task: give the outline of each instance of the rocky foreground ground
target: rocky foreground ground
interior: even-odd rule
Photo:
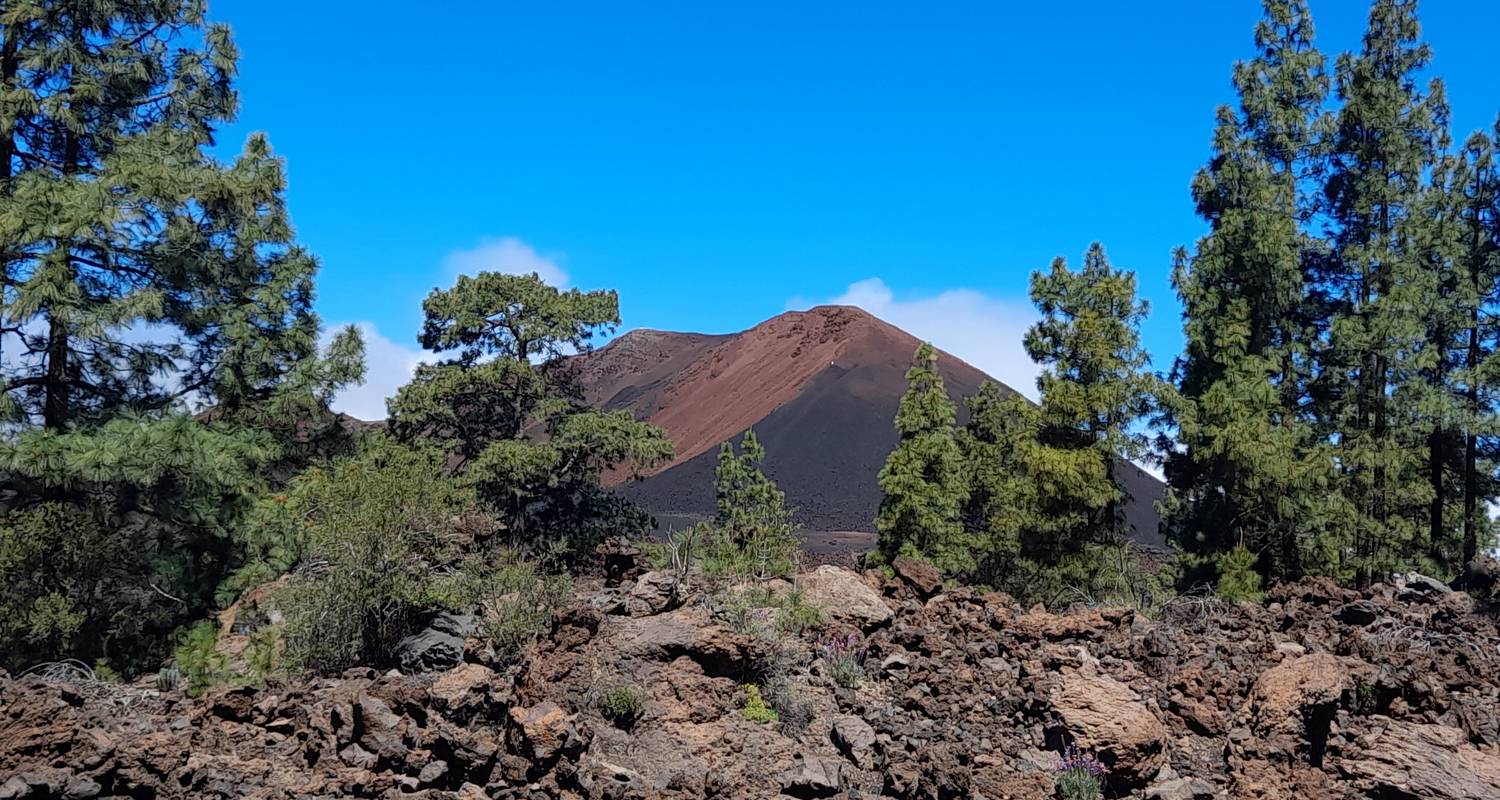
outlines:
[[[1500,634],[1493,611],[1416,575],[1358,593],[1311,581],[1279,588],[1260,606],[1182,599],[1149,619],[1131,610],[1091,608],[1060,615],[1017,607],[1004,596],[945,590],[917,564],[893,580],[825,565],[796,581],[829,617],[825,629],[776,638],[735,632],[700,588],[679,601],[659,572],[587,589],[518,668],[496,673],[476,652],[454,669],[422,675],[353,671],[337,679],[211,692],[197,699],[145,687],[0,679],[0,798],[189,797],[637,798],[765,797],[1049,798],[1058,752],[1071,740],[1107,764],[1106,796],[1190,800],[1197,798],[1500,798]],[[804,731],[746,720],[744,686],[770,659],[779,659],[815,712]],[[853,689],[837,687],[818,651],[820,636],[865,636],[867,677]],[[608,721],[598,703],[601,687],[639,686],[646,700],[634,724]]]

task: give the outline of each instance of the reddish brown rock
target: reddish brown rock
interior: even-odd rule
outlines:
[[[1091,752],[1110,769],[1110,773],[1130,785],[1136,785],[1152,778],[1165,762],[1164,754],[1168,731],[1143,703],[1138,695],[1126,685],[1107,676],[1072,673],[1063,677],[1052,697],[1052,707],[1080,749]]]
[[[920,597],[925,598],[933,596],[941,590],[943,585],[941,575],[933,565],[929,562],[904,556],[899,556],[892,561],[891,566],[897,577],[913,590]]]
[[[1500,756],[1479,751],[1470,744],[1462,731],[1439,725],[1423,725],[1384,719],[1385,728],[1369,736],[1367,745],[1358,754],[1339,762],[1338,766],[1372,796],[1413,798],[1417,800],[1488,800],[1500,797]]]

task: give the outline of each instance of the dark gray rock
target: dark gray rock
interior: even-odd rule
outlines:
[[[465,644],[462,637],[432,628],[428,628],[399,642],[396,649],[396,656],[402,671],[410,674],[451,669],[463,661]]]
[[[790,769],[781,773],[778,777],[783,795],[799,798],[826,798],[839,794],[844,788],[843,766],[841,762],[818,758],[807,759],[799,754],[797,758],[797,765]]]
[[[1375,622],[1380,616],[1380,609],[1375,603],[1369,600],[1359,600],[1348,604],[1339,609],[1335,616],[1341,622],[1351,625],[1361,627],[1367,626]]]
[[[440,613],[434,617],[428,625],[429,629],[461,638],[466,638],[475,634],[477,630],[477,619],[472,615],[459,615],[448,613]]]
[[[1397,588],[1397,598],[1403,602],[1422,603],[1437,602],[1454,591],[1450,587],[1438,580],[1415,572],[1410,572],[1396,576],[1394,583]]]
[[[448,771],[448,765],[446,761],[439,759],[430,762],[421,769],[417,777],[419,785],[430,785],[439,781]]]

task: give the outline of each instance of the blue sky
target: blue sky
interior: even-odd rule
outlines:
[[[1201,235],[1187,186],[1208,153],[1214,107],[1231,100],[1230,64],[1250,55],[1256,0],[1195,2],[907,3],[597,3],[553,2],[317,3],[276,0],[214,0],[210,16],[233,27],[240,49],[243,114],[221,141],[233,149],[250,130],[264,130],[289,164],[291,210],[302,240],[322,258],[319,309],[328,323],[360,323],[371,337],[372,384],[343,398],[344,409],[380,417],[380,398],[414,363],[422,296],[472,267],[538,268],[579,287],[619,289],[625,326],[718,332],[738,330],[784,310],[832,300],[854,301],[1025,389],[1032,373],[1017,340],[1033,314],[1024,298],[1029,274],[1060,254],[1076,261],[1091,240],[1103,241],[1115,264],[1136,270],[1153,311],[1144,336],[1158,369],[1167,369],[1180,344],[1179,312],[1167,280],[1170,250]],[[1447,80],[1457,135],[1491,124],[1500,105],[1493,81],[1500,72],[1500,3],[1427,0],[1421,13],[1436,72]],[[1330,55],[1359,46],[1365,2],[1313,0],[1321,48]]]

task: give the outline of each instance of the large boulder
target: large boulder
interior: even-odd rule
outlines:
[[[1109,770],[1112,777],[1129,786],[1138,786],[1153,777],[1165,762],[1165,745],[1169,732],[1128,686],[1107,676],[1076,673],[1065,674],[1053,692],[1052,707],[1069,734],[1081,749],[1092,752]]]
[[[1395,576],[1393,583],[1397,590],[1397,599],[1409,603],[1428,603],[1437,602],[1454,592],[1449,586],[1434,578],[1415,572],[1408,572]]]
[[[1320,732],[1308,729],[1331,716],[1344,690],[1351,685],[1354,672],[1363,672],[1359,664],[1328,653],[1316,653],[1289,659],[1261,674],[1253,686],[1248,705],[1251,727],[1255,734],[1265,740],[1289,737],[1293,739],[1312,738],[1309,743],[1316,749],[1321,744],[1315,740]]]
[[[443,674],[436,679],[429,688],[429,695],[440,709],[452,711],[482,698],[495,676],[493,671],[479,664],[463,664],[458,668]]]
[[[1339,761],[1338,766],[1343,773],[1355,780],[1363,791],[1373,797],[1409,798],[1413,800],[1474,800],[1500,798],[1500,756],[1479,751],[1469,744],[1463,731],[1446,726],[1421,724],[1378,718],[1385,725],[1382,730],[1361,741],[1365,745],[1355,756]]]
[[[807,758],[799,754],[795,757],[797,762],[794,767],[781,773],[778,777],[782,794],[798,798],[820,798],[833,797],[844,790],[845,782],[842,763],[834,760],[813,757]]]
[[[552,765],[561,755],[583,751],[590,739],[587,729],[575,724],[576,715],[571,715],[549,699],[530,707],[517,706],[510,709],[509,714],[511,722],[509,747],[511,752],[530,760],[534,766],[543,768]]]
[[[807,600],[820,608],[828,619],[868,630],[886,623],[892,618],[892,612],[878,593],[849,570],[831,565],[825,565],[800,577],[798,582]]]
[[[662,613],[674,607],[678,600],[678,582],[676,576],[667,571],[652,571],[639,576],[625,601],[625,610],[632,617],[650,616]]]
[[[923,560],[900,555],[892,561],[891,566],[896,576],[912,590],[917,596],[924,599],[934,596],[942,589],[942,576],[931,563]]]
[[[354,705],[355,728],[360,734],[357,744],[374,755],[390,763],[404,758],[409,750],[404,739],[405,726],[403,717],[394,712],[384,700],[369,696],[361,696]]]

